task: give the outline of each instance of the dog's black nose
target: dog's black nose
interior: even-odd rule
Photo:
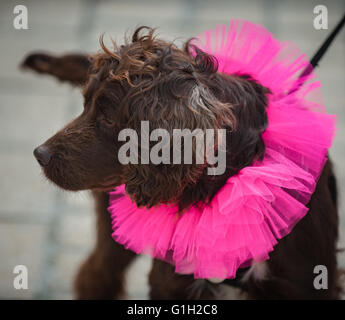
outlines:
[[[44,167],[48,165],[50,161],[52,156],[47,146],[46,146],[43,145],[36,148],[33,153],[39,164]]]

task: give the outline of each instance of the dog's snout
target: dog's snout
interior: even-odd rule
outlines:
[[[34,155],[40,165],[43,166],[43,167],[48,165],[51,159],[52,155],[48,147],[43,145],[38,147],[34,150]]]

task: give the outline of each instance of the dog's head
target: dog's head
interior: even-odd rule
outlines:
[[[108,190],[124,183],[128,194],[140,205],[151,206],[161,203],[184,201],[183,207],[207,197],[204,189],[211,190],[210,181],[216,177],[205,177],[207,169],[210,165],[206,161],[195,163],[197,148],[192,145],[193,163],[173,164],[173,152],[168,154],[168,162],[158,164],[142,161],[143,152],[147,148],[151,149],[158,141],[168,143],[171,149],[173,145],[174,129],[200,129],[202,133],[209,129],[216,130],[222,128],[227,129],[227,164],[222,181],[238,171],[242,167],[249,164],[258,156],[262,156],[264,148],[261,135],[267,124],[265,109],[267,90],[246,76],[228,76],[217,73],[217,60],[187,42],[183,51],[171,43],[154,38],[152,29],[141,27],[134,32],[131,41],[110,51],[101,40],[102,52],[93,56],[88,82],[84,88],[84,110],[79,116],[34,151],[35,155],[48,178],[64,189],[71,190],[99,189]],[[122,164],[119,160],[119,152],[126,142],[120,135],[124,128],[137,133],[137,163]],[[142,143],[142,121],[148,121],[150,133],[155,129],[163,129],[168,133],[170,138],[164,142],[162,137],[156,137],[157,142]]]

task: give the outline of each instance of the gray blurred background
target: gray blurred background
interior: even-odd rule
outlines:
[[[261,0],[251,1],[208,1],[186,0],[164,1],[142,0],[112,1],[108,0],[98,1],[87,0],[67,1],[36,0],[19,2],[2,0],[0,4],[0,32],[1,36],[0,67],[0,298],[39,299],[69,299],[73,297],[71,287],[72,280],[80,263],[91,249],[94,237],[94,218],[92,200],[87,192],[69,193],[61,191],[45,180],[32,154],[33,149],[44,141],[82,110],[82,101],[80,92],[50,78],[22,72],[18,69],[18,64],[29,51],[40,49],[61,53],[73,51],[94,52],[98,50],[98,38],[103,32],[120,42],[125,32],[129,33],[142,24],[158,28],[159,34],[167,40],[179,39],[184,40],[220,23],[228,23],[231,18],[247,19],[264,25],[280,39],[294,41],[310,58],[345,11],[345,0],[290,1]],[[339,246],[345,248],[345,215],[344,211],[345,177],[345,32],[344,29],[321,63],[317,73],[323,84],[322,91],[328,112],[338,115],[338,131],[331,153],[338,179],[340,196],[341,236]],[[142,256],[131,268],[127,281],[129,298],[147,299],[147,274],[152,260]],[[13,286],[13,269],[15,265],[27,265],[29,272],[29,290],[15,290]],[[329,30],[314,30],[313,25],[313,7],[322,3],[328,7]],[[25,4],[28,9],[29,30],[15,30],[13,26],[13,7],[18,4]],[[339,254],[340,266],[345,267],[345,254]]]

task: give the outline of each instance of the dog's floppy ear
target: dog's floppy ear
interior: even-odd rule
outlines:
[[[262,138],[262,134],[265,130],[268,124],[266,109],[268,102],[267,96],[271,91],[257,82],[251,75],[243,74],[238,74],[228,75],[219,73],[216,75],[218,64],[217,60],[211,55],[204,52],[196,46],[192,44],[193,38],[185,44],[185,51],[195,57],[196,66],[209,80],[208,85],[213,95],[222,101],[228,101],[233,107],[233,112],[236,122],[236,130],[227,133],[228,157],[228,164],[235,169],[239,169],[251,164],[255,158],[262,159],[265,151],[265,146]]]
[[[236,129],[228,135],[228,144],[231,151],[228,158],[231,165],[235,168],[240,169],[251,164],[256,159],[262,159],[265,151],[265,146],[262,135],[268,124],[266,109],[268,102],[267,96],[271,91],[257,82],[248,75],[238,75],[232,77],[227,88],[233,104],[233,110],[237,123]]]
[[[64,54],[66,55],[58,56],[53,55],[43,52],[33,52],[27,55],[21,64],[21,68],[25,69],[29,69],[41,74],[48,74],[53,76],[61,81],[65,81],[77,86],[83,85],[88,79],[88,74],[91,63],[89,55],[78,53]]]

